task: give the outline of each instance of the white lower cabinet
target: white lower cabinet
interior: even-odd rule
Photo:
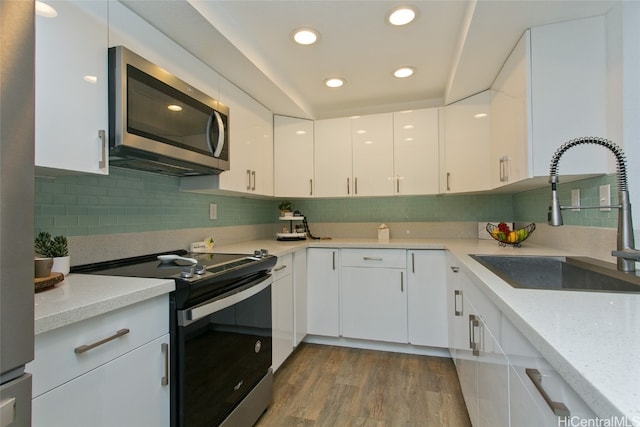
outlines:
[[[455,363],[465,402],[473,426],[552,427],[595,419],[596,415],[510,321],[461,268],[457,259],[448,253],[447,290],[450,352]],[[572,420],[562,420],[568,414]]]
[[[294,301],[293,276],[292,272],[293,268],[293,258],[292,253],[279,258],[277,263],[273,270],[273,274],[274,280],[272,286],[272,367],[275,372],[292,352],[294,345]]]
[[[307,251],[308,292],[307,297],[308,304],[307,308],[308,334],[332,337],[339,337],[339,300],[340,278],[340,262],[339,249],[310,248]]]
[[[444,303],[447,297],[446,280],[446,253],[442,250],[409,250],[407,254],[408,341],[410,344],[445,348],[449,348],[449,339],[446,326],[447,322],[447,307]]]
[[[166,335],[117,358],[79,377],[33,399],[32,404],[33,427],[112,426],[132,427],[141,426],[169,426],[169,386],[161,384],[166,371],[165,367],[170,335]]]
[[[33,426],[59,427],[78,426],[138,426],[143,425],[168,426],[170,397],[169,386],[169,311],[168,296],[164,295],[35,336],[35,360],[27,365],[27,371],[33,374]]]
[[[341,304],[342,336],[349,338],[366,339],[402,343],[408,343],[407,322],[407,313],[406,250],[376,250],[342,249]]]
[[[485,426],[492,427],[509,426],[509,369],[508,360],[490,328],[494,324],[499,327],[500,312],[493,304],[476,290],[474,285],[451,257],[449,261],[448,283],[449,301],[447,305],[449,314],[449,333],[452,356],[455,362],[460,384],[471,422],[474,427]]]
[[[304,338],[307,334],[308,330],[307,309],[307,258],[306,249],[298,251],[293,254],[293,280],[294,286],[293,290],[294,294],[294,346],[297,346]]]

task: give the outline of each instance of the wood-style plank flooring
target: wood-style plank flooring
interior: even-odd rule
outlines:
[[[468,427],[470,423],[459,385],[453,362],[446,358],[423,356],[302,343],[274,375],[274,401],[257,423],[256,427],[319,426],[335,427],[344,426],[374,427],[401,426],[435,426]]]

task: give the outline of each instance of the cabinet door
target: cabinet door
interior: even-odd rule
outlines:
[[[437,194],[439,190],[439,141],[438,108],[407,111],[393,113],[394,139],[394,194],[403,195],[430,194]]]
[[[352,135],[354,196],[384,196],[393,194],[393,136],[392,113],[384,114],[369,115],[352,118]]]
[[[549,163],[556,149],[563,143],[577,137],[588,136],[607,137],[607,60],[605,16],[587,18],[531,28],[531,74],[532,86],[533,172],[534,176],[549,176]],[[607,151],[598,146],[586,145],[569,150],[562,158],[559,167],[560,175],[607,173],[607,164],[612,157]]]
[[[307,311],[307,300],[308,296],[307,287],[307,259],[306,250],[294,252],[293,256],[294,300],[294,346],[296,346],[303,340],[307,333],[308,328]]]
[[[225,79],[221,79],[220,86],[220,101],[224,104],[229,106],[230,114],[230,145],[231,169],[219,174],[219,189],[247,193],[254,193],[273,196],[273,120],[271,112],[261,105],[240,89]],[[184,179],[182,181],[208,181],[213,185],[215,177],[208,177],[196,180]]]
[[[351,125],[351,118],[346,117],[334,119],[319,120],[314,123],[314,157],[315,191],[315,197],[340,197],[353,195]]]
[[[342,267],[341,305],[342,335],[349,338],[367,339],[401,343],[407,343],[407,292],[405,269],[380,268]]]
[[[311,334],[335,337],[339,337],[339,315],[340,259],[338,249],[328,249],[310,248],[307,252],[308,290],[308,333]]]
[[[502,68],[492,87],[491,110],[491,164],[492,186],[497,187],[516,182],[529,177],[529,142],[531,141],[530,92],[530,32],[526,31],[519,41]]]
[[[444,161],[444,168],[441,180],[441,193],[454,193],[485,190],[491,188],[490,165],[490,122],[489,118],[490,102],[490,92],[486,91],[449,105],[444,108],[444,137],[443,141]]]
[[[308,197],[313,196],[313,152],[314,138],[313,130],[314,126],[313,121],[303,119],[281,116],[274,116],[274,187],[276,197]]]
[[[287,274],[273,282],[272,287],[272,367],[275,372],[293,351],[293,338],[294,330],[293,321],[294,317],[293,302],[293,274]],[[290,270],[293,267],[290,265],[286,267]]]
[[[410,344],[449,348],[449,339],[447,327],[447,302],[446,259],[445,252],[437,250],[424,250],[420,251],[409,251],[407,260],[408,270],[408,340]]]
[[[32,422],[34,427],[102,426],[169,426],[170,395],[168,383],[162,381],[168,376],[168,334],[123,355],[32,400]]]
[[[43,174],[52,173],[78,172],[108,175],[108,147],[105,133],[108,127],[107,76],[107,1],[75,2],[74,1],[47,1],[58,13],[54,19],[36,15],[36,117],[35,164]]]

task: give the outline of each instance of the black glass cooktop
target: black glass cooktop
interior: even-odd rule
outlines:
[[[162,253],[85,265],[72,268],[72,272],[84,274],[96,274],[112,276],[151,278],[184,278],[182,274],[185,270],[189,270],[192,263],[180,260],[163,262],[158,259],[158,255],[176,255],[186,258],[194,258],[197,262],[195,269],[203,274],[196,275],[201,279],[234,269],[239,269],[246,265],[254,263],[259,260],[246,254],[200,254],[188,253],[183,250],[177,250]]]

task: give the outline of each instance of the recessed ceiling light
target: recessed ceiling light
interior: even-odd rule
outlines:
[[[483,118],[488,116],[488,114],[486,113],[478,113],[473,116],[475,118]]]
[[[57,16],[57,11],[51,6],[41,1],[36,1],[35,4],[35,9],[36,15],[48,18],[52,18]]]
[[[298,135],[306,135],[306,131],[302,130],[297,130],[295,133]]]
[[[316,30],[309,28],[301,28],[293,31],[291,36],[294,41],[299,44],[304,45],[310,45],[316,42],[319,38],[319,34]]]
[[[339,78],[335,77],[337,78],[330,78],[325,80],[325,85],[332,88],[336,88],[340,87],[344,85],[345,81],[343,78]]]
[[[167,106],[167,107],[170,111],[177,112],[182,111],[182,107],[178,105],[172,104],[170,105]]]
[[[398,78],[404,78],[409,77],[414,74],[415,70],[415,68],[406,66],[407,67],[401,67],[394,71],[394,76]]]
[[[416,16],[416,11],[413,7],[409,6],[402,6],[391,11],[388,16],[388,22],[393,25],[398,26],[406,25],[414,20]]]

